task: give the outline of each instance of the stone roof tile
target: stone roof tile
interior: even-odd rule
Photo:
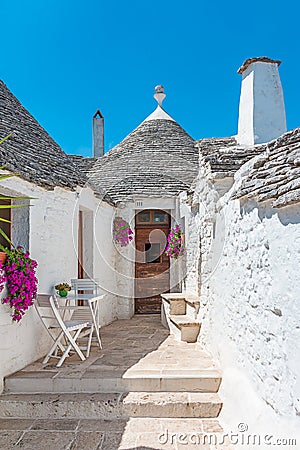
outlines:
[[[85,185],[85,177],[80,172],[72,160],[63,151],[60,147],[49,135],[46,131],[26,109],[21,104],[2,81],[0,79],[0,137],[3,138],[12,132],[12,136],[3,143],[0,147],[0,165],[5,167],[10,171],[18,174],[27,181],[34,183],[47,189],[52,189],[56,186],[73,189],[78,185]]]
[[[181,191],[188,189],[197,175],[198,171],[198,150],[193,139],[173,120],[161,118],[152,120],[148,118],[119,144],[98,160],[88,173],[89,184],[104,196],[108,195],[114,202],[133,201],[135,197],[151,196],[156,197],[174,197]]]
[[[243,164],[262,151],[255,148],[245,148],[238,145],[235,137],[234,137],[214,138],[205,138],[197,141],[196,144],[199,149],[200,155],[205,163],[207,163],[210,171],[214,176],[216,178],[232,177]]]
[[[258,202],[272,200],[273,207],[280,208],[300,201],[300,128],[297,128],[268,143],[255,147],[261,153],[241,169],[241,174],[237,174],[237,178],[241,175],[241,185],[233,195],[233,198],[256,198]]]

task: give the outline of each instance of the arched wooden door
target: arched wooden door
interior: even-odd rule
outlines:
[[[161,307],[161,299],[160,294],[164,292],[169,292],[170,286],[170,275],[169,271],[170,265],[169,257],[164,252],[167,242],[170,224],[170,218],[169,214],[161,210],[144,210],[136,214],[135,229],[136,257],[135,264],[135,313],[143,314],[160,313]]]

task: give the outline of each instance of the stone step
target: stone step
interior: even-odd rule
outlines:
[[[36,373],[22,371],[10,376],[5,379],[5,393],[89,393],[93,392],[104,393],[121,393],[131,391],[148,391],[152,392],[171,391],[180,392],[184,391],[211,392],[217,392],[221,382],[221,372],[217,369],[211,367],[201,370],[196,370],[187,368],[167,369],[151,369],[145,368],[141,369],[133,367],[124,371],[115,371],[107,373],[92,370],[80,377],[78,374],[52,377],[49,373]]]
[[[13,418],[66,419],[74,418],[83,419],[117,419],[123,417],[123,413],[122,394],[118,393],[112,394],[98,394],[81,394],[77,393],[69,394],[34,394],[4,394],[0,395],[0,418]]]
[[[218,416],[222,407],[222,403],[218,394],[186,392],[182,393],[166,392],[157,393],[145,392],[131,392],[121,394],[117,393],[113,394],[77,394],[1,394],[0,399],[0,418],[63,419],[118,419],[132,417],[209,418],[214,418]]]
[[[170,320],[180,331],[180,339],[185,342],[192,343],[196,342],[199,334],[200,332],[201,324],[198,320],[194,319],[189,316],[185,315],[170,315]]]
[[[170,315],[184,315],[187,313],[187,309],[190,308],[194,309],[193,315],[197,315],[199,311],[200,305],[200,300],[198,296],[192,293],[186,292],[181,293],[173,293],[161,294],[162,299],[168,302],[170,306]]]
[[[180,393],[168,392],[160,393],[138,392],[130,392],[123,400],[125,414],[131,417],[135,417],[188,418],[217,418],[222,408],[222,403],[217,393],[200,393],[190,392]]]
[[[146,370],[142,371],[136,370],[133,368],[128,370],[124,377],[129,392],[138,392],[142,391],[149,392],[183,392],[187,391],[194,392],[202,392],[213,393],[218,392],[221,382],[221,373],[218,369],[197,370],[177,368],[169,369],[164,369],[159,373],[155,373],[155,371]],[[144,389],[146,385],[148,388]]]
[[[174,315],[178,315],[176,314],[182,315],[186,314],[186,303],[184,294],[180,293],[181,294],[161,294],[162,299],[169,303],[169,314]]]

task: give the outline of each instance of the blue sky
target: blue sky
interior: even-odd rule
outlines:
[[[99,107],[105,117],[105,141],[107,150],[120,141],[154,109],[153,89],[156,84],[164,84],[167,96],[163,107],[195,138],[232,135],[236,133],[240,78],[236,71],[246,57],[265,56],[283,60],[280,71],[285,96],[288,130],[300,126],[299,45],[299,21],[300,5],[296,2],[256,1],[183,1],[174,0],[145,2],[139,1],[63,0],[1,0],[1,78],[24,105],[68,153],[91,155],[91,118]]]

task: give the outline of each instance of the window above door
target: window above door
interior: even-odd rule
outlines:
[[[169,214],[162,210],[144,210],[137,213],[136,218],[136,223],[142,225],[157,224],[161,224],[168,225],[169,223]]]

